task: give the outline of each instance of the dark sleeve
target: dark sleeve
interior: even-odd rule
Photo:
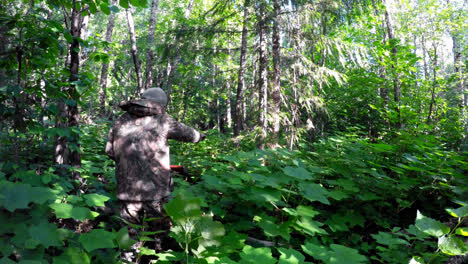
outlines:
[[[114,138],[114,127],[112,126],[109,132],[106,145],[105,151],[108,156],[113,160],[115,160],[113,144]]]
[[[168,123],[169,121],[168,138],[170,139],[174,139],[180,141],[198,143],[201,139],[201,133],[194,129],[182,123],[177,121],[171,117],[168,116],[167,121]]]

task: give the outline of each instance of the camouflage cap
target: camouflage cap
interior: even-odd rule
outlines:
[[[155,102],[160,104],[165,107],[166,106],[168,101],[166,93],[160,88],[152,88],[145,90],[142,95],[142,99],[147,99]]]

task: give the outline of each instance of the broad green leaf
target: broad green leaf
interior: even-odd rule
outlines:
[[[53,224],[46,222],[43,221],[37,225],[34,225],[30,226],[28,231],[32,241],[36,243],[44,246],[44,248],[49,248],[47,247],[54,246],[58,247],[63,244],[60,238],[57,227]]]
[[[154,255],[158,256],[158,263],[159,261],[163,261],[176,262],[182,260],[184,257],[184,253],[182,252],[164,252],[160,253],[157,253]]]
[[[108,4],[102,3],[100,6],[101,11],[105,14],[108,15],[110,14],[110,10],[108,6],[106,5]]]
[[[245,240],[247,239],[247,235],[245,234],[238,233],[234,231],[231,231],[230,233],[223,237],[222,238],[221,242],[223,246],[222,248],[223,252],[229,253],[236,252],[245,246]]]
[[[328,263],[333,264],[359,264],[365,262],[367,262],[367,258],[362,255],[359,254],[357,250],[340,245],[336,244],[333,244],[329,247],[333,250],[332,251],[329,256],[329,260]]]
[[[96,249],[109,248],[115,248],[116,244],[114,242],[115,237],[116,239],[116,234],[111,232],[106,231],[102,229],[93,229],[92,231],[88,233],[84,233],[80,235],[79,241],[88,252],[90,252]]]
[[[90,206],[104,207],[105,206],[105,202],[109,200],[110,198],[107,196],[102,195],[94,193],[90,194],[83,195],[83,196],[87,205]]]
[[[55,200],[57,196],[52,189],[43,187],[32,187],[30,191],[31,197],[34,197],[34,199],[35,200],[31,201],[37,204],[42,204],[50,200]]]
[[[468,236],[468,227],[459,227],[461,228],[457,228],[455,234],[461,235],[464,236]]]
[[[318,184],[312,183],[308,183],[304,184],[304,183],[299,186],[299,187],[301,191],[304,195],[304,197],[310,201],[318,201],[325,204],[330,205],[330,204],[326,196],[328,193],[326,189],[320,185]]]
[[[325,247],[324,246],[317,243],[317,242],[308,241],[303,245],[301,247],[305,253],[315,258],[316,259],[324,261],[328,260],[329,250]]]
[[[119,5],[124,8],[126,9],[129,8],[129,0],[119,0]]]
[[[301,230],[306,233],[313,236],[317,233],[320,234],[329,234],[323,229],[319,227],[323,225],[324,224],[319,222],[315,221],[308,217],[301,217],[296,223],[297,227],[295,228]]]
[[[182,220],[191,218],[196,219],[200,218],[202,215],[201,206],[201,202],[199,198],[187,198],[180,194],[173,199],[168,203],[164,205],[165,211],[172,219],[175,222]]]
[[[421,214],[418,209],[417,213],[417,217],[415,222],[415,226],[420,230],[423,232],[432,236],[439,237],[449,233],[450,232],[450,228],[436,220],[432,219]]]
[[[438,242],[438,246],[441,251],[446,254],[451,255],[463,255],[468,254],[468,245],[464,243],[461,239],[454,235],[449,235],[451,236],[445,236],[439,237]]]
[[[310,173],[305,169],[301,167],[292,167],[288,166],[283,169],[283,172],[287,175],[297,179],[304,180],[312,179],[312,177]]]
[[[216,246],[220,246],[220,242],[221,238],[225,235],[225,231],[224,227],[221,223],[217,221],[213,221],[210,216],[207,215],[202,217],[198,225],[199,225],[199,230],[201,235],[201,239],[198,244],[205,246],[204,247]]]
[[[461,218],[459,217],[464,217],[468,216],[468,206],[464,206],[456,209],[446,209],[446,210],[451,216]]]
[[[276,263],[276,261],[273,257],[270,248],[264,248],[266,247],[258,248],[254,248],[248,245],[246,245],[240,254],[241,259],[240,263],[247,264],[256,264],[260,263],[265,264],[272,264]]]
[[[15,183],[3,181],[0,184],[0,206],[2,206],[6,209],[11,212],[15,211],[17,209],[23,209],[28,208],[28,204],[36,198],[31,196],[31,186],[28,184]]]
[[[299,264],[304,263],[305,257],[299,252],[293,249],[279,248],[278,247],[278,251],[281,253],[278,264]]]
[[[154,249],[150,249],[146,247],[142,247],[138,250],[140,250],[140,255],[149,255],[156,256],[157,253],[156,252]]]
[[[127,227],[123,227],[116,233],[116,237],[115,237],[117,244],[120,247],[118,248],[129,250],[133,244],[135,244],[137,241],[130,238]]]
[[[304,206],[300,205],[296,208],[297,214],[297,215],[302,216],[308,217],[312,218],[321,213],[317,211],[315,211],[312,207],[308,206]]]
[[[90,264],[90,258],[87,253],[76,247],[69,247],[65,249],[64,253],[57,257],[53,257],[53,264]]]
[[[397,237],[391,234],[383,232],[379,232],[378,234],[374,234],[370,235],[375,239],[376,239],[377,243],[384,245],[390,246],[395,245],[411,245],[407,241]]]
[[[62,203],[58,204],[52,204],[48,206],[53,209],[55,213],[57,218],[61,218],[66,219],[71,218],[83,221],[86,219],[94,219],[97,213],[93,212],[87,208],[83,207],[74,207],[69,204]]]
[[[261,188],[255,187],[251,187],[248,192],[240,196],[244,199],[259,203],[272,202],[277,202],[281,200],[281,192],[272,188],[268,187]]]
[[[256,216],[255,215],[254,220],[260,228],[261,227],[265,234],[266,235],[270,237],[280,236],[287,240],[291,239],[290,238],[290,234],[289,229],[287,224],[283,223],[284,224],[279,224],[275,223],[276,218],[270,216],[264,215],[260,216]]]

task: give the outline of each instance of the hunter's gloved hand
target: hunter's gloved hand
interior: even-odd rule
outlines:
[[[202,141],[206,139],[206,134],[202,133],[200,133],[200,140],[198,141]]]

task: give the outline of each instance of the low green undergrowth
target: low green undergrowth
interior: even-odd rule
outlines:
[[[134,227],[140,232],[136,239],[144,243],[139,255],[148,257],[159,263],[347,263],[445,263],[449,256],[467,254],[466,238],[467,196],[467,154],[452,151],[444,147],[442,140],[429,136],[400,135],[387,142],[370,142],[352,135],[335,136],[310,144],[305,144],[298,150],[258,150],[252,147],[252,136],[246,135],[238,148],[236,141],[210,130],[207,140],[198,144],[171,142],[172,164],[187,165],[192,177],[175,176],[176,187],[173,200],[164,207],[174,223],[171,234],[181,247],[165,252],[156,252],[151,246],[152,235],[160,230],[150,230],[146,225]],[[80,171],[85,182],[84,187],[70,179],[69,174],[49,163],[46,158],[36,154],[33,161],[24,154],[19,164],[7,159],[0,160],[0,263],[122,263],[121,254],[137,241],[130,238],[127,229],[118,217],[113,164],[103,153],[107,130],[104,125],[84,126],[80,131],[83,165]],[[51,144],[54,131],[51,136],[29,144],[39,146]],[[41,149],[31,148],[31,152],[38,153]]]

